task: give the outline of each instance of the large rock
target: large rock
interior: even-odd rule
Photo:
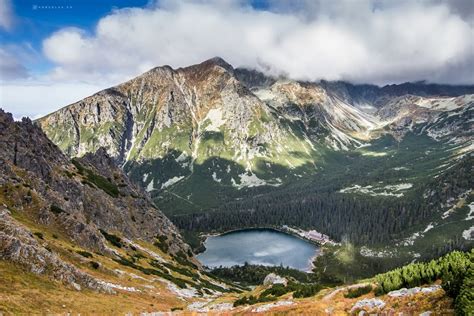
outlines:
[[[433,286],[423,287],[419,287],[409,288],[411,289],[404,288],[397,290],[389,292],[387,295],[391,297],[401,297],[413,295],[419,293],[430,293],[440,289],[442,287],[439,285],[431,285]]]
[[[81,290],[82,287],[102,291],[109,293],[114,292],[111,288],[106,286],[101,282],[88,274],[81,271],[72,265],[63,261],[56,255],[39,243],[35,239],[25,226],[20,224],[10,216],[9,212],[4,209],[0,209],[0,259],[10,261],[36,274],[47,274],[56,280],[59,280],[77,290]]]
[[[383,300],[376,298],[371,298],[369,299],[364,299],[356,302],[352,308],[351,309],[351,313],[362,309],[363,310],[372,311],[382,309],[386,304]]]
[[[263,282],[263,285],[268,286],[276,284],[282,284],[286,286],[288,282],[286,278],[280,276],[274,273],[269,273],[265,278]]]

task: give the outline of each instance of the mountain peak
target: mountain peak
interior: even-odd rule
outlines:
[[[218,66],[223,68],[227,70],[228,71],[233,72],[234,70],[233,66],[226,62],[223,58],[217,56],[212,58],[211,58],[199,64],[199,66]]]
[[[192,81],[201,82],[208,81],[210,77],[217,76],[222,76],[226,77],[234,75],[234,68],[228,63],[220,57],[214,57],[198,64],[195,64],[187,67],[181,68],[176,71],[180,72],[181,71],[187,74]]]

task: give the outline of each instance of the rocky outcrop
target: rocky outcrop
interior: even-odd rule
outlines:
[[[441,285],[431,285],[433,286],[423,287],[416,287],[408,289],[407,288],[403,288],[399,290],[389,292],[387,295],[391,297],[403,297],[412,295],[420,293],[430,293],[438,290],[441,289]]]
[[[386,304],[383,300],[376,298],[370,298],[366,299],[360,300],[355,303],[351,309],[351,313],[362,310],[367,311],[377,311],[383,308]]]
[[[474,112],[474,94],[455,97],[424,97],[408,95],[391,99],[377,111],[377,115],[384,126],[389,128],[392,134],[400,139],[408,132],[413,132],[419,134],[425,134],[436,140],[440,140],[444,139],[450,142],[462,143],[473,137],[472,131],[474,126],[470,119]]]
[[[103,285],[102,283],[91,276],[79,270],[74,266],[63,261],[43,245],[37,242],[28,229],[14,220],[6,209],[0,209],[0,259],[10,261],[36,274],[49,274],[53,279],[61,281],[79,291],[83,287],[110,293],[112,292],[110,288]]]
[[[194,260],[189,246],[184,243],[177,229],[157,208],[143,190],[131,182],[103,149],[94,154],[88,154],[82,158],[72,161],[59,150],[46,136],[40,128],[27,119],[20,122],[14,122],[11,116],[0,110],[0,199],[5,204],[4,208],[17,212],[39,226],[49,227],[69,238],[71,242],[91,251],[114,256],[111,246],[104,237],[109,233],[128,240],[142,240],[152,243],[158,240],[163,243],[162,247],[172,255]],[[19,251],[15,260],[28,261],[29,256],[35,256],[29,251],[23,252]],[[19,242],[8,233],[12,239],[7,243],[11,246]],[[2,227],[3,232],[7,232],[7,227]],[[42,249],[38,256],[45,254]],[[23,258],[17,257],[26,254]]]
[[[288,300],[279,300],[279,301],[267,304],[264,304],[252,309],[252,313],[256,313],[267,312],[275,308],[281,307],[284,306],[290,306],[295,304],[295,302]]]
[[[274,273],[271,273],[267,275],[264,280],[263,283],[264,286],[268,286],[276,284],[282,284],[286,286],[288,282],[288,281],[286,278],[279,276]]]

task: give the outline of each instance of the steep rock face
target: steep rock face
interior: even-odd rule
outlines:
[[[322,143],[327,145],[337,150],[342,149],[346,150],[353,146],[361,146],[361,140],[366,140],[370,138],[369,134],[370,130],[376,127],[377,120],[369,115],[350,105],[343,101],[336,93],[329,91],[314,83],[302,83],[290,81],[277,81],[268,88],[254,90],[255,94],[265,101],[271,106],[278,108],[285,117],[290,120],[302,124],[305,134],[309,136],[313,144]]]
[[[71,162],[46,136],[39,127],[26,119],[21,122],[14,122],[12,116],[0,110],[0,203],[13,214],[13,219],[4,211],[5,224],[2,228],[2,256],[15,262],[28,263],[30,256],[43,259],[42,264],[57,265],[63,278],[74,280],[83,278],[71,268],[61,263],[53,256],[47,256],[46,250],[35,243],[27,235],[26,230],[15,223],[17,219],[45,227],[65,236],[73,243],[91,251],[112,256],[116,255],[104,237],[108,234],[114,234],[130,240],[142,240],[152,243],[157,239],[166,240],[168,254],[181,256],[189,259],[190,249],[182,240],[176,228],[154,205],[142,190],[129,181],[121,169],[115,166],[113,160],[102,150]],[[43,269],[32,261],[30,265],[32,269]],[[81,284],[89,282],[84,279]]]
[[[34,239],[28,229],[17,222],[12,218],[8,210],[2,209],[0,212],[0,259],[14,262],[19,265],[34,273],[41,274],[50,274],[52,278],[63,282],[70,285],[76,290],[80,290],[81,286],[96,290],[112,293],[111,289],[105,286],[89,275],[81,271],[72,265],[64,262],[59,257],[42,246]]]
[[[472,120],[474,109],[474,94],[469,94],[456,97],[425,97],[410,95],[394,98],[381,107],[377,112],[381,124],[389,128],[396,137],[402,137],[409,131],[420,133],[424,133],[437,140],[443,139],[450,142],[461,143],[468,141],[472,138],[472,133],[474,126]]]

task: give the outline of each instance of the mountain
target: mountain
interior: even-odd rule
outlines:
[[[58,111],[40,120],[40,124],[47,134],[63,151],[72,156],[79,156],[103,146],[107,148],[109,154],[116,159],[133,178],[142,182],[149,192],[162,190],[180,181],[194,182],[194,178],[206,177],[208,181],[237,188],[267,184],[255,174],[261,169],[267,176],[283,167],[301,166],[307,169],[314,169],[312,155],[316,154],[311,144],[301,140],[301,131],[295,131],[290,121],[280,122],[275,111],[264,103],[235,77],[233,68],[222,60],[215,58],[201,64],[175,70],[168,67],[156,68],[126,83],[104,91]],[[280,185],[282,179],[269,180],[269,185]],[[210,166],[214,166],[213,172],[209,172]]]
[[[127,174],[150,192],[155,201],[171,214],[215,208],[223,202],[238,197],[245,189],[265,186],[269,188],[282,186],[316,174],[325,167],[330,153],[338,151],[348,152],[368,145],[389,134],[399,141],[408,133],[428,136],[442,142],[464,144],[472,138],[470,117],[472,117],[474,86],[445,86],[420,83],[384,86],[356,85],[343,82],[300,82],[283,78],[272,78],[254,70],[236,69],[220,58],[214,58],[197,65],[176,69],[166,66],[155,68],[127,82],[105,90],[61,109],[39,120],[39,124],[51,140],[68,156],[77,157],[104,147],[112,158],[123,167]]]

